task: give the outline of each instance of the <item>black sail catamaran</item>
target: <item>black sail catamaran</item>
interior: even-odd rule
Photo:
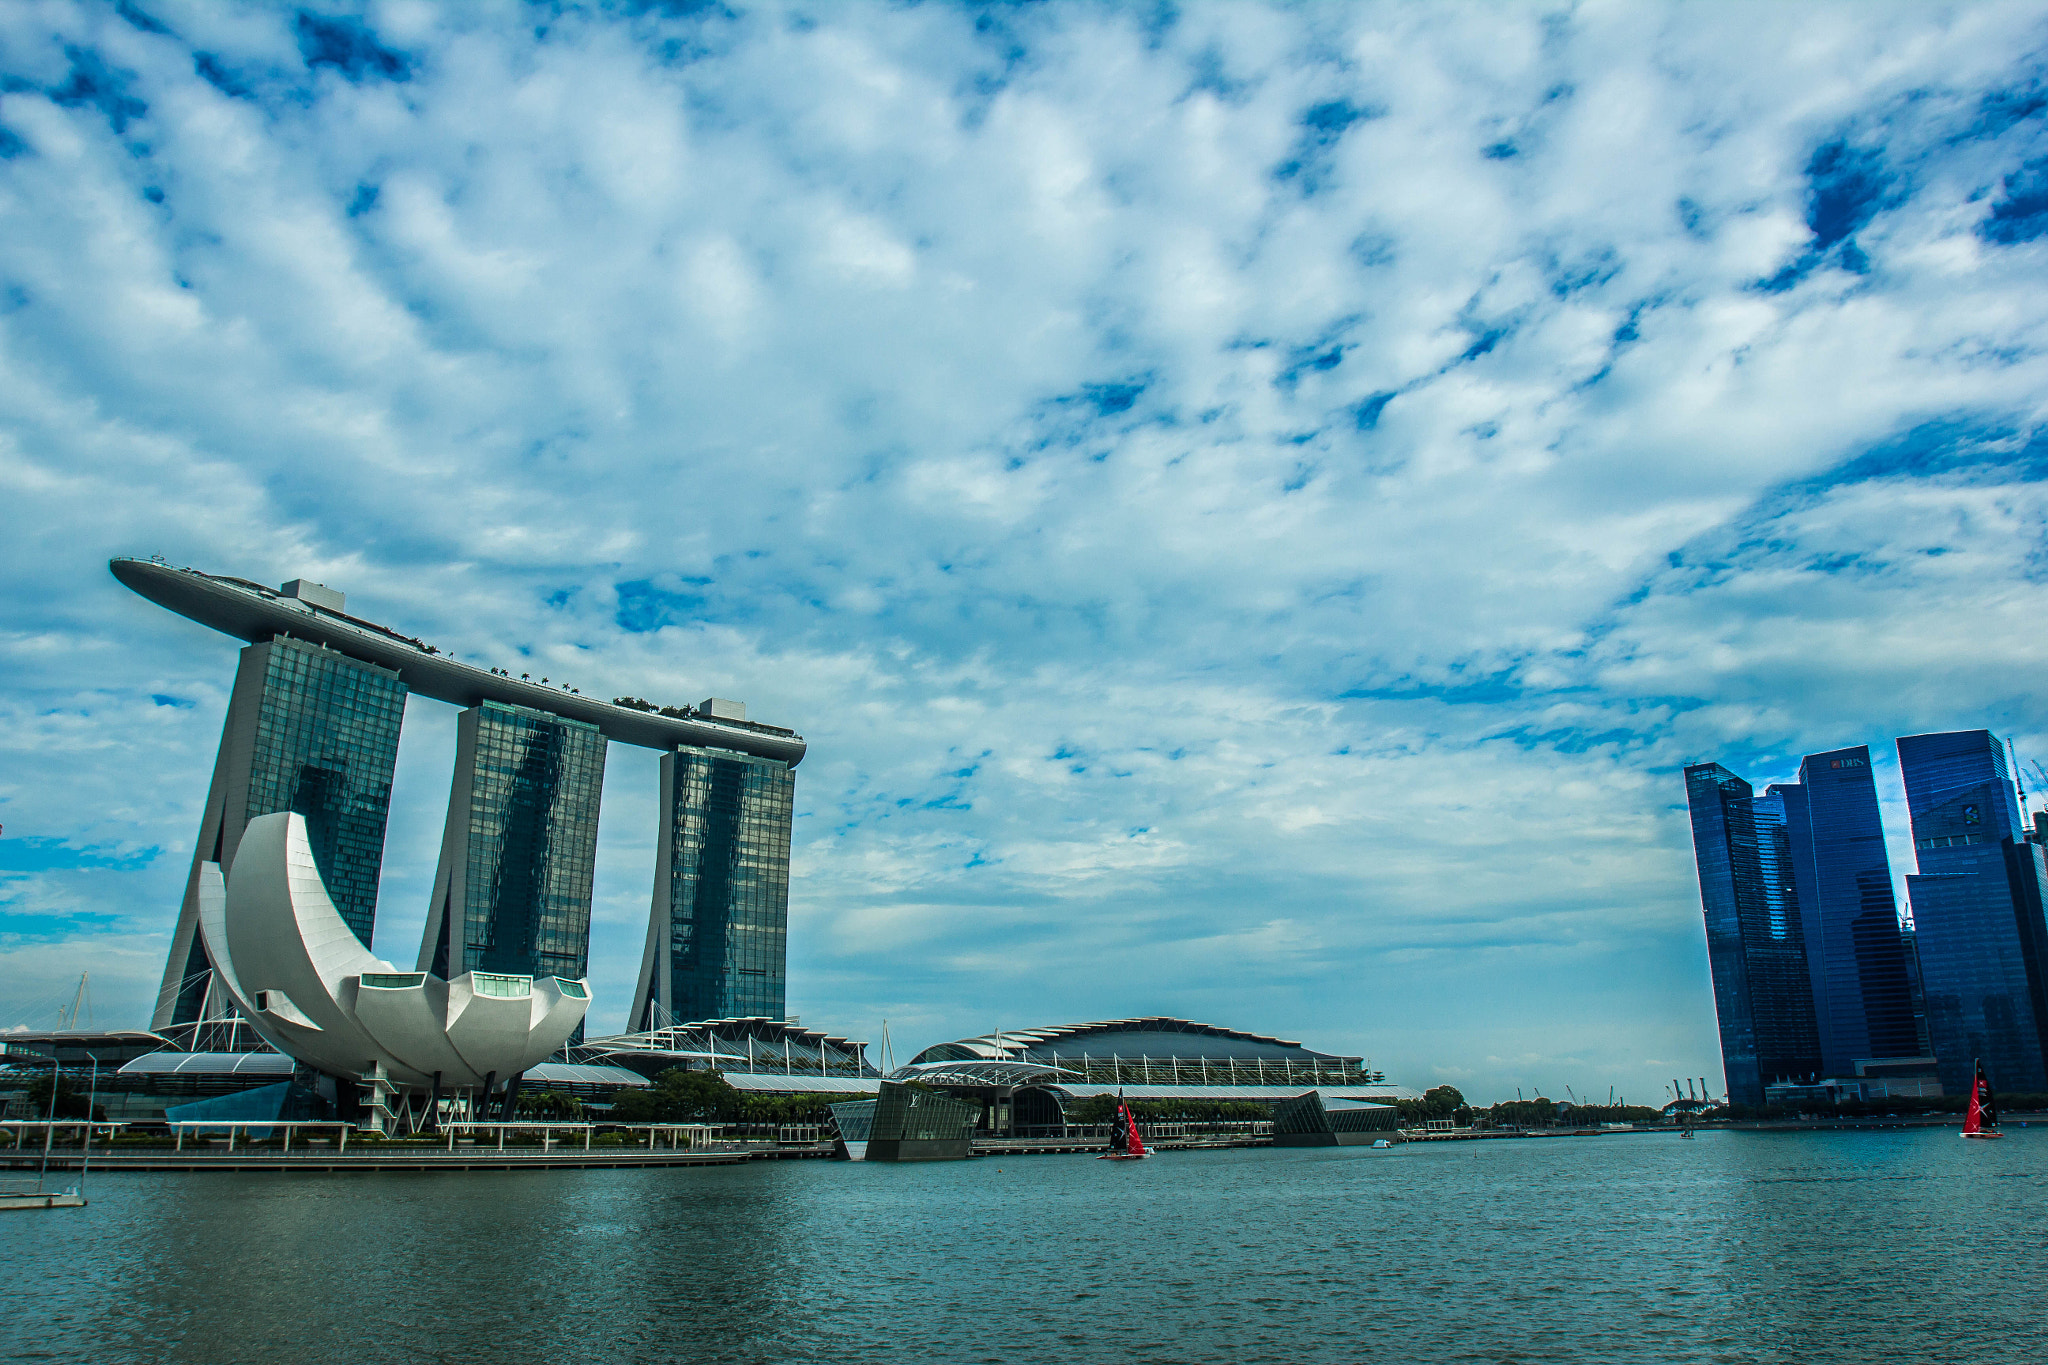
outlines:
[[[1119,1093],[1117,1111],[1112,1127],[1110,1150],[1099,1155],[1098,1160],[1134,1160],[1148,1158],[1151,1154],[1144,1145],[1133,1116],[1127,1104]]]
[[[1979,1059],[1975,1064],[1974,1077],[1967,1111],[1961,1135],[1966,1138],[1981,1139],[1996,1139],[2005,1136],[1998,1129],[1999,1118],[1991,1085],[1984,1074],[1982,1063]]]

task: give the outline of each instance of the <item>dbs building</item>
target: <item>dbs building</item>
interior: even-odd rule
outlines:
[[[230,1008],[199,929],[201,867],[230,867],[245,829],[260,816],[288,811],[302,815],[312,856],[337,912],[366,948],[373,936],[394,764],[407,700],[416,695],[460,707],[456,767],[418,968],[444,978],[466,971],[575,980],[586,976],[599,803],[608,745],[617,741],[660,751],[664,837],[657,848],[652,911],[630,1024],[639,1029],[692,1020],[784,1015],[788,875],[794,772],[806,749],[796,732],[748,720],[740,704],[715,698],[694,707],[659,707],[630,696],[603,703],[568,689],[461,662],[420,641],[347,613],[344,594],[300,579],[277,588],[150,561],[118,559],[109,565],[117,580],[161,606],[245,642],[152,1027],[161,1030],[221,1017]]]

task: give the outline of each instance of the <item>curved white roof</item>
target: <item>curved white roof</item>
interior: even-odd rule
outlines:
[[[523,1084],[528,1090],[552,1084],[577,1084],[626,1088],[646,1088],[652,1083],[639,1074],[621,1067],[550,1062],[542,1062],[525,1070]]]
[[[158,1051],[132,1060],[121,1067],[118,1074],[128,1076],[155,1074],[226,1075],[260,1077],[289,1077],[296,1066],[292,1058],[276,1052],[246,1053],[193,1052]]]
[[[1356,1065],[1363,1059],[1314,1052],[1295,1041],[1171,1017],[1153,1016],[1001,1031],[928,1047],[915,1056],[913,1063],[1076,1055],[1150,1056],[1161,1059],[1196,1057],[1344,1062]]]

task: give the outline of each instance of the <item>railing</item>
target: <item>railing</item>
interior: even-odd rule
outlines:
[[[1270,1120],[1164,1121],[1147,1122],[1141,1119],[1138,1123],[1140,1133],[1147,1139],[1191,1139],[1271,1136],[1273,1125]],[[976,1133],[977,1141],[1007,1139],[1020,1140],[1109,1141],[1112,1125],[1103,1123],[1094,1125],[1068,1124],[1018,1125],[1013,1133],[998,1134]]]
[[[14,1157],[37,1154],[51,1138],[69,1137],[51,1144],[53,1151],[76,1157],[83,1146],[78,1135],[89,1127],[99,1136],[86,1149],[92,1157],[156,1151],[234,1157],[262,1154],[316,1160],[326,1156],[458,1157],[489,1151],[516,1154],[670,1152],[738,1152],[779,1144],[816,1146],[822,1140],[816,1125],[786,1125],[776,1137],[751,1142],[733,1139],[720,1125],[686,1123],[629,1125],[591,1122],[493,1121],[456,1121],[412,1134],[383,1134],[357,1128],[353,1122],[263,1119],[245,1120],[210,1119],[162,1122],[168,1130],[110,1141],[106,1138],[129,1125],[110,1123],[15,1121],[0,1127],[13,1141],[4,1150]]]

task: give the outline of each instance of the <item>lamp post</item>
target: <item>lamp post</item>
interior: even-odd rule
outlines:
[[[96,1099],[97,1061],[96,1053],[87,1052],[92,1065],[90,1077],[86,1119],[85,1136],[81,1160],[79,1191],[80,1195],[84,1195],[87,1171],[89,1166],[91,1137],[93,1132],[94,1104]]]
[[[52,1143],[59,1088],[61,1083],[61,1062],[58,1057],[57,1043],[52,1041],[52,1090],[46,1124],[45,1142],[38,1174],[38,1192],[42,1190]]]

